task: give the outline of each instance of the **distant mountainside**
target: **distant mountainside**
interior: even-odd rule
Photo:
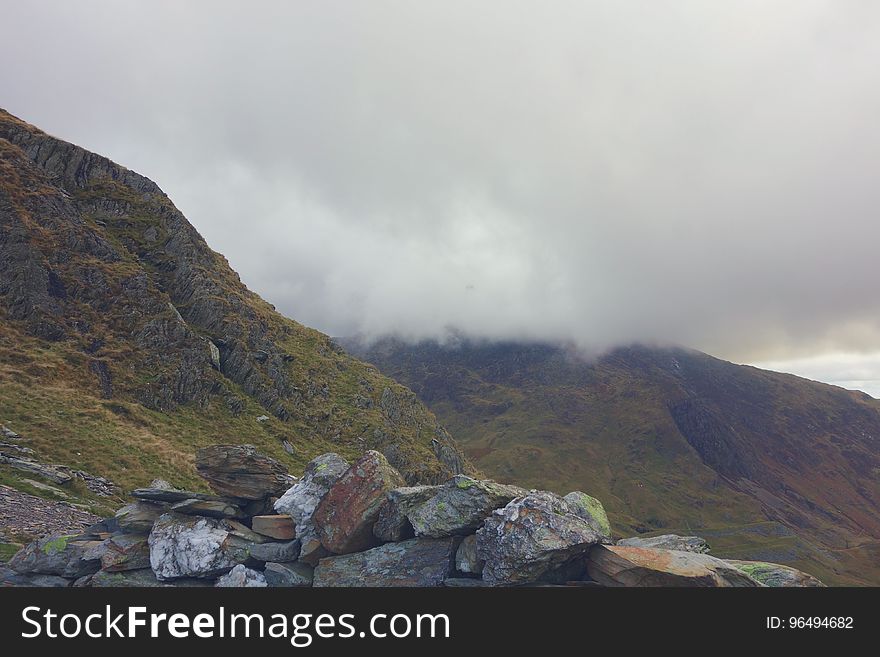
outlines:
[[[732,364],[695,351],[632,346],[589,360],[568,349],[554,345],[467,342],[446,348],[430,341],[414,345],[387,338],[368,347],[355,341],[341,341],[346,348],[412,388],[452,432],[475,464],[488,475],[521,485],[558,491],[583,490],[602,499],[617,533],[696,532],[708,539],[717,553],[792,564],[816,573],[831,584],[880,584],[880,401],[860,393],[791,376]]]
[[[0,439],[0,484],[40,496],[100,506],[99,479],[82,480],[82,473],[108,478],[123,491],[160,477],[180,486],[203,486],[192,465],[196,448],[216,442],[252,443],[297,471],[319,453],[333,450],[351,459],[370,449],[381,451],[409,482],[438,482],[468,467],[452,438],[410,391],[343,352],[326,336],[286,318],[243,285],[224,257],[214,252],[154,182],[101,156],[55,138],[0,109],[0,422],[8,428]]]

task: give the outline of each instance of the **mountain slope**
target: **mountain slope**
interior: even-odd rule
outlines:
[[[341,351],[324,335],[286,318],[244,286],[223,257],[213,251],[155,183],[98,155],[55,138],[0,110],[0,421],[22,435],[41,462],[63,464],[112,479],[125,490],[160,476],[182,486],[200,486],[192,462],[197,447],[216,442],[252,443],[297,470],[322,451],[334,450],[350,457],[369,449],[381,450],[409,481],[437,481],[468,467],[452,439],[410,391]],[[39,485],[49,482],[0,464],[0,481],[29,492],[56,497],[60,494]],[[101,501],[75,485],[88,503]]]
[[[755,559],[777,560],[821,572],[830,582],[880,584],[880,402],[863,394],[786,375],[728,363],[692,350],[637,347],[618,349],[596,360],[587,360],[572,351],[553,345],[463,342],[452,348],[426,342],[411,346],[389,338],[369,347],[344,341],[348,348],[412,388],[454,434],[474,463],[490,476],[564,493],[579,488],[602,499],[618,534],[669,531],[701,532],[721,554],[737,552]]]

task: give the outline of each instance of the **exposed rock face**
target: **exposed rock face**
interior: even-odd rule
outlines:
[[[648,538],[635,537],[618,540],[616,545],[634,547],[656,548],[698,553],[709,553],[710,547],[704,539],[694,536],[680,536],[671,534],[667,534]]]
[[[423,503],[435,495],[442,486],[417,486],[393,489],[387,493],[387,498],[380,508],[379,516],[373,530],[374,535],[380,540],[386,542],[395,542],[404,540],[415,535],[412,525],[407,517],[410,511],[418,505]]]
[[[295,524],[297,538],[301,541],[303,552],[302,557],[307,559],[317,556],[312,565],[324,554],[318,554],[323,550],[311,519],[316,507],[323,497],[349,467],[349,463],[336,453],[327,453],[312,460],[306,467],[303,477],[292,486],[274,503],[275,512],[289,515]]]
[[[685,587],[754,587],[763,585],[734,566],[706,554],[651,548],[616,546],[598,546],[590,551],[587,563],[587,570],[590,577],[604,586],[657,587],[662,586]]]
[[[76,578],[96,572],[101,567],[100,557],[89,552],[100,545],[100,541],[82,540],[77,536],[55,534],[36,541],[23,548],[10,559],[7,566],[18,573],[28,574],[51,575],[72,578]]]
[[[200,449],[196,455],[196,467],[200,474],[211,486],[219,494],[237,498],[255,500],[283,494],[295,482],[284,466],[274,459],[259,453],[252,445],[216,445]]]
[[[321,559],[314,573],[314,586],[325,587],[361,587],[365,586],[386,587],[402,586],[407,587],[441,586],[452,571],[452,563],[458,539],[451,537],[440,539],[412,539],[398,543],[390,543],[362,552]]]
[[[267,587],[267,582],[263,573],[250,569],[243,565],[239,564],[234,567],[231,571],[217,579],[215,586],[218,587],[235,588],[254,587]]]
[[[532,491],[528,495],[514,499],[502,509],[495,511],[477,533],[477,556],[485,562],[482,579],[493,585],[526,583],[554,578],[554,573],[583,555],[603,538],[564,498],[548,492]]]
[[[496,509],[502,507],[516,497],[526,494],[524,489],[514,486],[500,484],[490,481],[480,481],[464,475],[457,475],[448,482],[439,488],[433,496],[423,503],[414,506],[406,515],[413,527],[416,536],[433,537],[440,537],[452,535],[464,535],[472,532],[482,525],[484,520]]]
[[[366,549],[378,543],[372,531],[387,492],[405,484],[403,478],[388,462],[382,454],[372,450],[367,452],[346,471],[330,489],[316,508],[313,517],[321,543],[330,552],[342,554]]]
[[[158,579],[163,580],[185,577],[209,577],[221,574],[248,559],[248,539],[236,534],[236,529],[227,521],[168,513],[160,517],[154,525],[149,537],[150,557],[151,566]]]
[[[768,587],[824,587],[825,585],[817,578],[801,571],[784,565],[762,562],[734,560],[724,560],[754,579]]]
[[[311,587],[313,582],[314,569],[306,564],[298,563],[267,563],[264,573],[268,586],[273,587]]]

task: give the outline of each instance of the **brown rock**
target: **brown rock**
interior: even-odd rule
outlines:
[[[763,585],[745,573],[724,561],[705,554],[652,548],[600,545],[596,545],[590,550],[587,561],[587,571],[591,578],[604,586],[651,587],[759,587]]]
[[[378,540],[373,534],[373,527],[378,517],[380,508],[385,500],[387,492],[405,484],[403,477],[392,467],[381,453],[370,450],[351,466],[330,489],[320,502],[313,515],[313,520],[320,541],[328,551],[338,554],[343,554],[365,550],[378,544]]]
[[[210,485],[213,490],[220,494],[242,499],[258,500],[271,496],[282,495],[296,480],[288,474],[286,468],[276,460],[259,453],[252,445],[215,445],[198,450],[196,457],[196,467],[199,473]]]
[[[294,523],[289,515],[264,515],[262,516],[255,516],[252,520],[252,530],[257,533],[262,535],[281,540],[292,540],[296,534]]]

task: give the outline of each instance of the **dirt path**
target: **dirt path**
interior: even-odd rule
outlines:
[[[100,521],[99,517],[65,503],[45,500],[16,490],[4,485],[0,485],[0,541],[17,539],[34,538],[55,532],[64,531],[74,532]]]

